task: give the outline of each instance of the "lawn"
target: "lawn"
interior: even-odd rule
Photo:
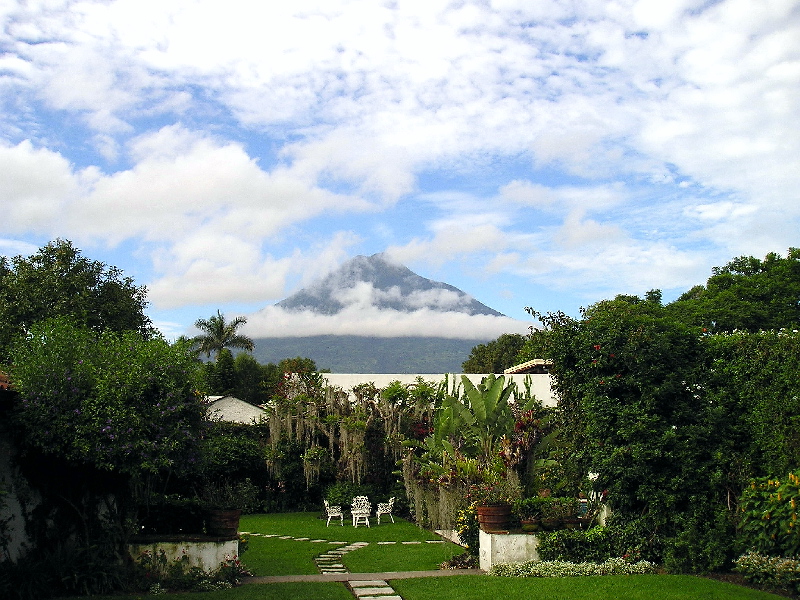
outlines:
[[[406,600],[484,600],[488,598],[502,598],[506,600],[666,600],[784,600],[781,596],[699,577],[671,575],[636,575],[557,578],[503,578],[483,576],[459,576],[439,578],[396,580],[392,582],[393,588]]]

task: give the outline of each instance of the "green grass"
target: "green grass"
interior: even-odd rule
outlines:
[[[394,589],[406,600],[484,600],[488,598],[502,598],[506,600],[709,600],[776,600],[783,597],[772,594],[717,581],[691,576],[647,575],[629,576],[576,577],[564,578],[503,578],[483,576],[458,576],[439,578],[396,580],[391,582]]]
[[[431,544],[425,543],[417,545],[382,545],[374,544],[346,554],[343,558],[343,563],[351,573],[373,573],[378,572],[436,570],[442,562],[449,560],[455,555],[463,553],[464,549],[452,542]]]
[[[462,552],[462,548],[449,542],[428,544],[426,540],[440,540],[438,536],[402,519],[396,517],[394,523],[384,521],[379,527],[375,522],[371,527],[353,527],[349,522],[343,527],[338,524],[326,527],[324,519],[319,519],[316,513],[288,513],[280,514],[245,515],[240,522],[240,530],[255,533],[276,534],[349,543],[357,541],[370,542],[368,546],[344,555],[343,562],[351,572],[411,571],[436,569],[443,562]],[[249,538],[249,548],[242,558],[244,563],[253,574],[263,576],[297,574],[313,574],[318,572],[312,559],[337,545],[295,539],[265,538],[253,535]],[[390,545],[378,545],[377,541],[395,541],[399,543]],[[420,544],[401,544],[402,541],[420,541]]]
[[[326,528],[326,519],[320,518],[320,513],[279,513],[277,514],[266,514],[244,515],[240,522],[240,531],[305,537],[350,543],[358,541],[372,542],[383,541],[419,541],[440,539],[437,535],[423,529],[403,519],[395,517],[395,523],[384,517],[381,525],[377,525],[375,519],[371,517],[371,527],[360,526],[356,529],[346,517],[345,526],[340,526],[338,520],[331,522],[330,526]]]
[[[276,538],[262,538],[252,535],[249,540],[249,548],[242,557],[242,561],[252,574],[262,576],[301,574],[317,574],[318,571],[314,562],[315,557],[328,550],[341,546],[324,543],[312,543],[307,541],[287,540]]]
[[[172,593],[155,596],[143,594],[120,596],[92,596],[90,600],[148,600],[152,598],[157,598],[165,600],[305,600],[309,599],[320,600],[353,600],[353,595],[340,583],[334,583],[299,582],[297,583],[285,583],[245,585],[234,589],[213,592],[191,593]],[[72,598],[63,600],[85,600],[85,598]]]

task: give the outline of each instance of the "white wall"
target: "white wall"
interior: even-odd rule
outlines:
[[[398,381],[403,384],[415,383],[418,377],[422,377],[425,381],[439,383],[449,376],[449,385],[452,386],[452,381],[461,382],[461,374],[426,374],[422,375],[412,374],[336,374],[324,373],[323,376],[331,385],[340,387],[348,391],[357,385],[371,382],[379,388],[384,388],[394,381]],[[515,381],[520,389],[524,389],[524,385],[526,377],[530,378],[532,393],[546,406],[555,406],[556,402],[552,390],[550,374],[513,375],[505,374],[506,381]],[[478,385],[487,374],[466,374],[470,381],[474,384]]]

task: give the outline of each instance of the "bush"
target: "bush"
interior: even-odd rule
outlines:
[[[748,582],[781,589],[795,593],[800,593],[800,560],[796,558],[786,558],[765,556],[754,552],[745,554],[736,559],[734,570],[742,574]]]
[[[540,534],[538,550],[540,557],[546,561],[567,561],[576,563],[589,562],[601,563],[611,558],[611,539],[608,528],[599,526],[584,531],[578,530],[564,530]]]
[[[740,500],[742,515],[739,532],[739,540],[743,548],[765,555],[791,557],[800,553],[800,528],[797,524],[797,511],[800,506],[800,478],[797,473],[789,473],[785,479],[762,478],[753,481],[744,491]]]
[[[346,507],[350,506],[354,497],[362,495],[372,498],[374,489],[370,486],[357,484],[350,482],[342,481],[344,482],[338,482],[328,487],[325,491],[324,497],[331,505],[338,505]]]
[[[559,577],[646,574],[655,572],[655,565],[647,561],[642,560],[635,563],[628,562],[620,558],[613,558],[600,563],[587,562],[577,563],[562,561],[549,561],[503,564],[499,564],[492,567],[488,574],[493,576],[508,577]]]
[[[468,553],[473,556],[478,556],[480,532],[479,523],[477,515],[476,504],[472,503],[467,507],[462,509],[457,512],[456,521],[456,530],[462,543],[466,548]]]

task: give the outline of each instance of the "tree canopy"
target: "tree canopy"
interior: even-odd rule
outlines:
[[[753,332],[762,330],[795,329],[800,325],[800,248],[790,248],[785,259],[776,253],[769,253],[763,260],[745,256],[737,257],[722,267],[715,267],[705,285],[696,285],[667,306],[667,312],[674,318],[688,324],[703,327],[712,332],[740,330]]]
[[[86,258],[70,241],[58,239],[47,244],[31,257],[16,256],[12,258],[0,257],[0,362],[7,360],[12,338],[26,334],[34,323],[54,316],[67,316],[97,331],[108,329],[114,331],[135,331],[142,335],[152,335],[152,323],[144,312],[147,305],[145,286],[136,286],[132,278],[124,277],[120,269]]]
[[[208,358],[213,353],[218,358],[223,349],[230,348],[240,348],[251,351],[256,347],[251,338],[238,333],[238,329],[247,322],[247,318],[240,315],[227,323],[223,313],[218,310],[216,314],[207,319],[198,319],[195,323],[195,327],[204,332],[192,338],[198,353],[204,353]]]
[[[505,369],[518,364],[517,356],[525,343],[525,337],[519,334],[503,334],[496,339],[485,344],[479,344],[474,347],[466,361],[462,365],[463,373],[492,373],[496,374],[503,373]]]

